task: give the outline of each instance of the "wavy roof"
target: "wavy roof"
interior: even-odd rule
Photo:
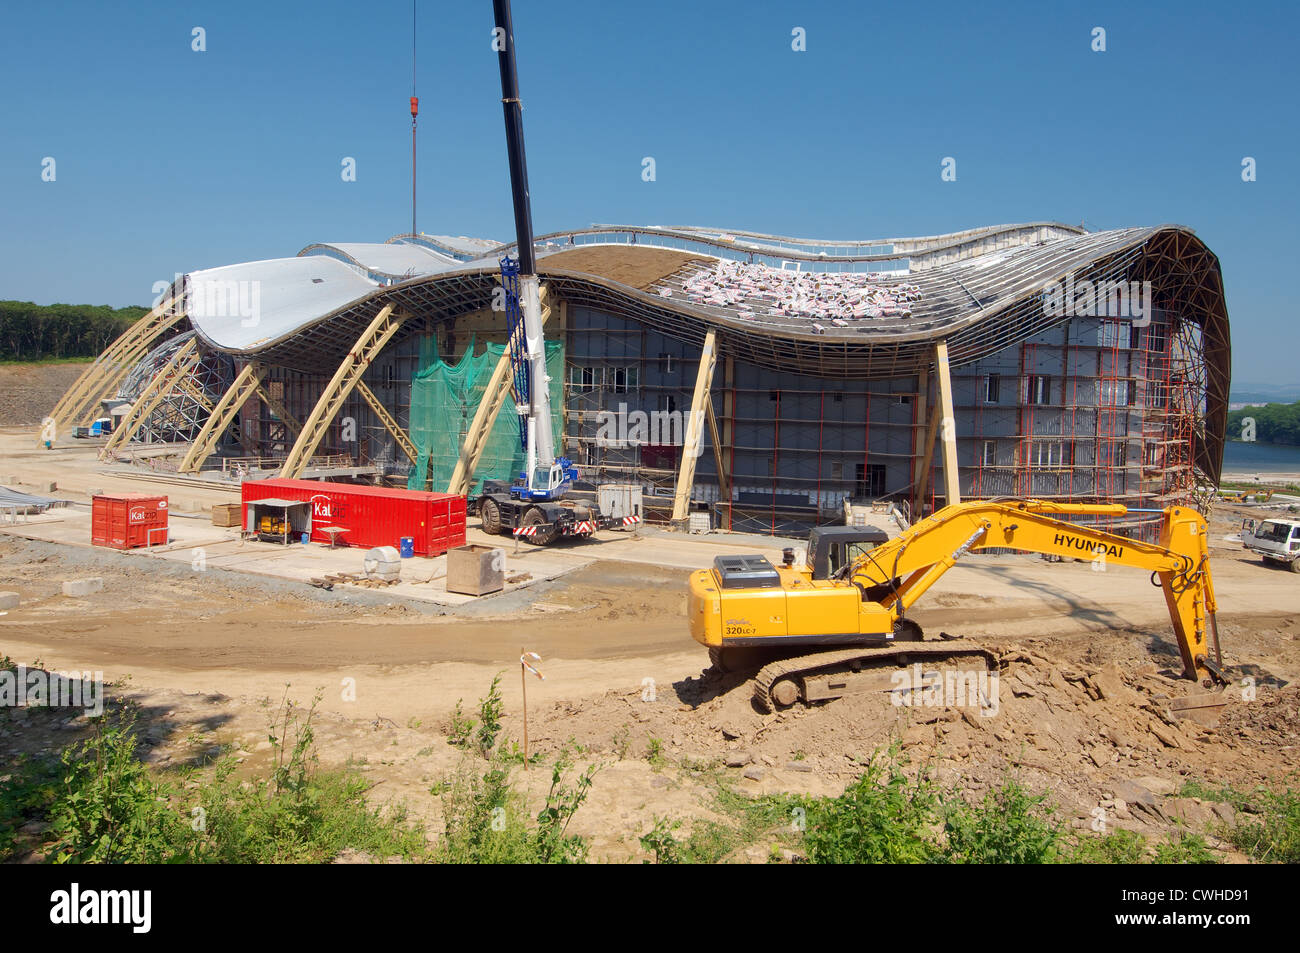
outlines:
[[[846,253],[831,255],[781,248],[785,266],[818,271],[868,271],[898,255],[861,254],[869,246],[915,247],[926,260],[924,269],[908,268],[905,279],[922,291],[909,316],[855,321],[848,326],[815,328],[812,318],[694,302],[682,287],[687,278],[717,258],[761,259],[755,248],[775,249],[774,241],[829,247],[836,243],[734,232],[731,236],[751,235],[754,248],[741,247],[695,228],[600,226],[538,238],[538,272],[570,301],[604,307],[688,340],[701,340],[708,327],[718,328],[735,354],[764,365],[837,377],[884,377],[914,372],[929,356],[928,342],[945,337],[955,363],[971,362],[1051,323],[1036,305],[1042,286],[1072,273],[1078,278],[1128,275],[1157,248],[1164,250],[1174,238],[1179,252],[1164,256],[1166,265],[1187,275],[1209,267],[1217,277],[1217,260],[1188,229],[1172,225],[1087,233],[1052,223],[1029,223],[924,238],[840,243]],[[489,306],[500,257],[514,246],[497,244],[486,256],[462,262],[401,236],[388,243],[310,244],[297,258],[248,263],[191,273],[186,282],[199,289],[231,280],[259,283],[260,318],[191,309],[192,326],[208,345],[238,356],[255,356],[305,370],[331,369],[381,307],[390,302],[421,315],[447,319]],[[683,249],[665,245],[669,233],[679,236]]]
[[[933,342],[946,339],[953,365],[965,364],[1000,351],[1063,320],[1043,313],[1042,288],[1071,274],[1077,280],[1151,280],[1156,298],[1175,301],[1181,314],[1203,329],[1205,416],[1210,449],[1201,469],[1217,475],[1215,432],[1220,449],[1226,417],[1230,345],[1219,260],[1190,230],[1178,224],[1088,232],[1058,223],[1036,221],[919,238],[848,241],[822,241],[698,227],[598,226],[540,236],[536,244],[539,276],[565,301],[615,313],[683,340],[701,343],[708,329],[717,330],[723,352],[757,366],[833,379],[880,379],[917,373],[933,360]],[[498,258],[515,247],[481,239],[400,235],[384,243],[309,244],[296,258],[244,263],[185,275],[188,317],[199,338],[210,348],[311,373],[330,373],[385,304],[436,321],[489,307],[499,271]],[[910,315],[815,327],[813,317],[694,302],[683,286],[687,279],[720,258],[816,272],[879,272],[884,285],[905,280],[921,289]],[[254,290],[258,314],[248,313]]]

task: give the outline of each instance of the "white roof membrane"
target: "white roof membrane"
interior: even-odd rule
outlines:
[[[303,257],[250,262],[193,272],[185,276],[185,307],[194,329],[209,343],[220,349],[235,351],[255,350],[262,344],[281,337],[372,292],[381,285],[361,274],[358,268],[322,254]]]

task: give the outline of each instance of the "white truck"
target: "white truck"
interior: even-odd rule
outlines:
[[[1244,548],[1261,556],[1264,561],[1276,563],[1289,567],[1292,572],[1300,573],[1300,519],[1272,518],[1260,521],[1246,520],[1242,525],[1241,537]]]

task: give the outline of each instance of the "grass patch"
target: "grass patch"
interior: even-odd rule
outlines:
[[[57,357],[49,356],[31,360],[21,359],[15,359],[11,357],[0,357],[0,366],[15,366],[19,367],[30,366],[35,367],[47,365],[72,364],[89,364],[97,359],[93,356]]]
[[[511,776],[512,768],[525,760],[517,743],[500,743],[501,720],[504,710],[498,673],[478,707],[478,721],[463,715],[459,701],[452,717],[449,741],[466,749],[466,756],[456,773],[433,784],[431,793],[441,798],[445,829],[433,848],[433,859],[445,863],[551,864],[585,862],[589,846],[584,839],[567,833],[573,816],[586,799],[599,766],[594,765],[573,777],[568,757],[570,749],[567,745],[552,765],[551,783],[540,812],[530,817],[523,795],[515,789]],[[527,763],[540,764],[541,753],[532,753]]]
[[[495,748],[502,728],[501,720],[504,710],[504,704],[500,689],[500,682],[503,673],[498,673],[493,679],[487,695],[480,699],[477,720],[465,714],[462,708],[462,700],[458,699],[452,714],[448,731],[448,743],[454,746],[476,749],[480,756],[488,759]]]
[[[185,770],[175,777],[162,776],[139,760],[135,710],[126,705],[95,719],[91,735],[66,749],[60,758],[21,762],[0,789],[0,857],[14,860],[19,852],[34,847],[53,863],[313,863],[330,861],[347,849],[418,861],[428,854],[427,840],[421,827],[410,822],[403,809],[373,810],[364,799],[369,783],[353,770],[319,770],[311,725],[316,703],[306,709],[284,700],[272,716],[268,735],[276,755],[269,777],[239,780],[234,759],[225,756],[207,771]],[[20,840],[19,828],[34,820],[47,826],[39,837]]]
[[[941,804],[936,789],[924,774],[914,779],[906,777],[897,757],[883,762],[873,761],[864,773],[838,797],[806,800],[807,822],[804,844],[809,861],[815,863],[927,863],[937,859],[940,853],[934,838]]]
[[[434,859],[446,863],[539,864],[585,862],[589,846],[584,839],[567,833],[571,819],[588,795],[597,767],[593,766],[573,779],[569,779],[569,763],[562,757],[553,765],[551,783],[541,810],[530,819],[523,798],[510,782],[511,765],[496,759],[488,762],[485,771],[462,769],[456,776],[435,786],[433,792],[441,795],[444,815],[444,831],[434,848]]]
[[[947,844],[942,856],[947,863],[999,864],[1036,864],[1051,863],[1058,859],[1064,837],[1064,827],[1055,817],[1055,810],[1046,803],[1046,795],[1030,795],[1016,780],[1008,779],[998,788],[989,792],[978,806],[972,807],[951,794],[945,799],[944,828]]]
[[[1236,812],[1235,824],[1221,826],[1216,830],[1221,836],[1239,850],[1260,862],[1293,864],[1300,863],[1300,793],[1289,787],[1279,790],[1260,787],[1245,791],[1226,786],[1215,788],[1194,781],[1184,786],[1182,795],[1229,803]]]

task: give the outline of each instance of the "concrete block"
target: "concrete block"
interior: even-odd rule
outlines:
[[[88,496],[94,497],[97,496],[101,496],[104,494],[104,490],[101,488],[89,488],[86,492]]]
[[[64,596],[83,597],[103,590],[104,586],[102,577],[92,577],[83,579],[63,581],[62,588]]]
[[[51,492],[49,493],[57,492],[58,487],[56,482],[52,481],[46,484],[46,492]]]
[[[9,591],[0,591],[0,610],[7,610],[17,608],[20,603],[20,598],[17,593]]]

